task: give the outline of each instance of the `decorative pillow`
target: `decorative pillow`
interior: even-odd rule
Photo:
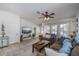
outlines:
[[[45,48],[46,55],[49,56],[67,56],[67,54],[62,53],[58,53],[58,52],[54,50],[49,48]]]
[[[62,36],[61,35],[60,40],[61,45],[62,45],[64,40],[66,39],[64,38],[66,37]]]
[[[76,43],[79,44],[79,35],[77,35],[75,39]]]
[[[62,36],[61,35],[60,40],[61,45],[63,45],[63,41],[66,39],[70,39],[68,37]]]
[[[65,39],[63,42],[63,46],[62,47],[59,51],[60,53],[64,53],[69,54],[70,53],[72,48],[73,48],[71,43],[69,39]]]

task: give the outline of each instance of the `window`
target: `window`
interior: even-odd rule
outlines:
[[[41,27],[41,33],[43,34],[50,33],[50,26],[49,25],[45,25]]]
[[[57,34],[57,25],[52,25],[51,29],[51,33],[56,34]]]
[[[50,26],[49,25],[45,25],[44,28],[44,33],[50,33]]]
[[[60,35],[62,35],[67,36],[68,34],[68,24],[60,24]]]
[[[41,26],[41,34],[43,34],[44,30],[43,31],[43,26]]]

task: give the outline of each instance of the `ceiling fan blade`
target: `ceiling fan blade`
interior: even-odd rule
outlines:
[[[53,17],[49,16],[51,17],[48,18],[55,18]]]
[[[37,14],[40,14],[44,16],[46,15],[43,13],[39,13],[41,12],[37,11]]]
[[[38,11],[35,13],[40,14],[40,12]]]
[[[56,13],[52,13],[49,15],[54,15]]]
[[[43,14],[42,12],[41,14],[45,16],[44,12]]]
[[[37,17],[40,19],[45,18],[43,17]]]

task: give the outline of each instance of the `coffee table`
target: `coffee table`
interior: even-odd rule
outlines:
[[[45,41],[43,44],[39,44],[41,41],[37,42],[33,44],[32,45],[32,51],[33,53],[35,48],[38,52],[41,52],[42,49],[44,49],[44,47],[49,46],[50,48],[50,42],[49,41]]]

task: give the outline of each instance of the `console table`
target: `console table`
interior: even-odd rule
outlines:
[[[3,36],[5,37],[0,36],[0,48],[1,48],[5,47],[9,45],[9,37],[7,36]]]

